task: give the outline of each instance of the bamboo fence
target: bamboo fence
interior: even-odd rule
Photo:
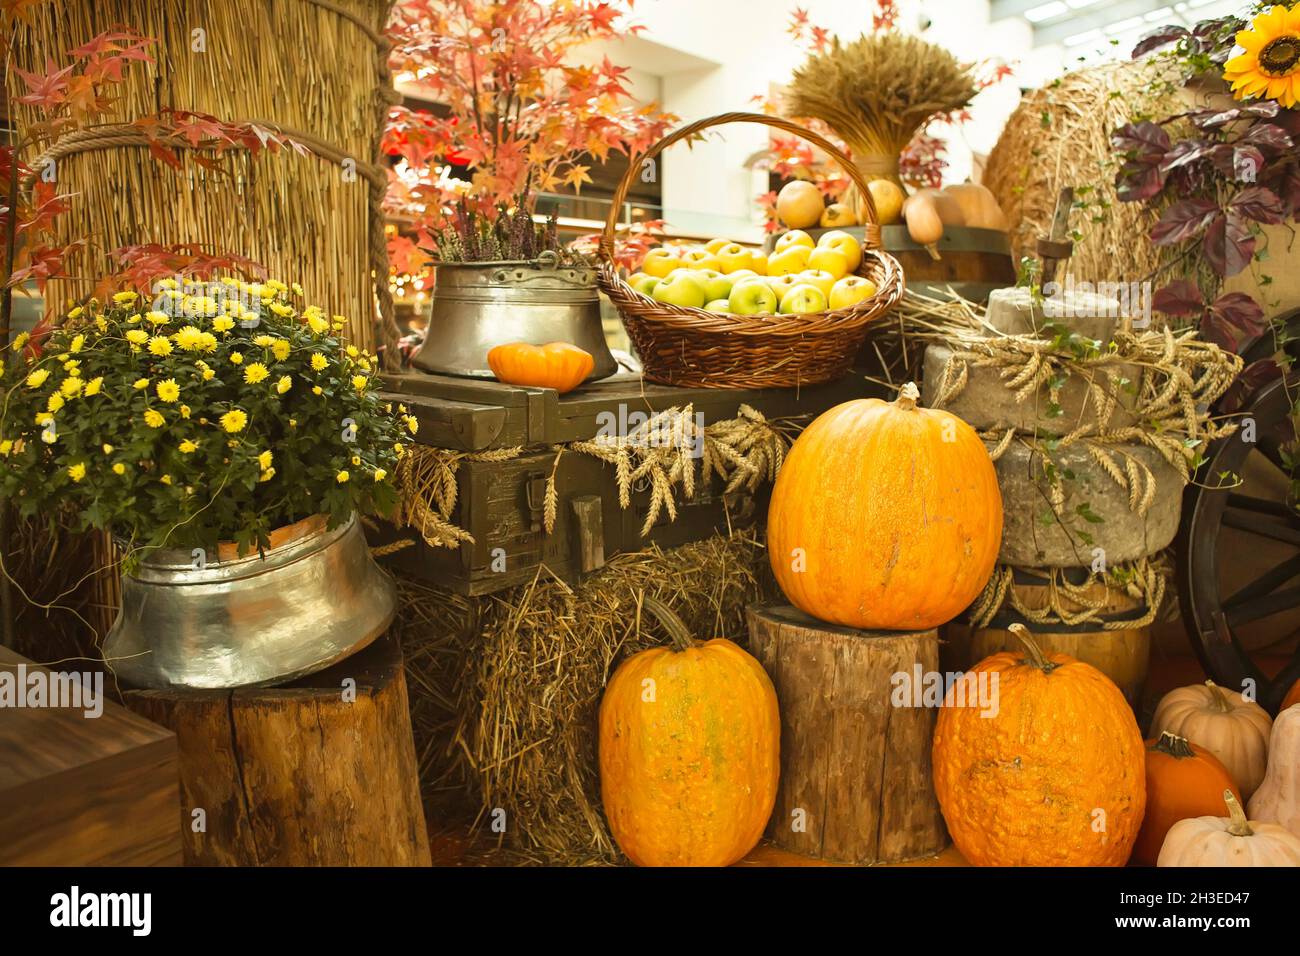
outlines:
[[[366,349],[395,338],[380,203],[387,178],[379,160],[379,141],[389,105],[396,99],[387,70],[388,45],[382,34],[392,0],[68,0],[39,6],[15,46],[19,67],[41,69],[47,56],[62,64],[68,52],[103,31],[122,24],[156,40],[154,64],[132,64],[103,125],[69,134],[28,162],[53,159],[60,192],[73,194],[72,210],[59,219],[57,243],[90,236],[101,250],[142,243],[193,243],[259,260],[275,278],[302,283],[311,301],[348,318],[350,339]],[[144,137],[123,124],[168,108],[211,114],[227,122],[256,122],[308,147],[310,156],[287,149],[274,154],[227,153],[217,173],[188,162],[178,171],[150,157]],[[56,309],[88,293],[95,276],[81,275],[50,283],[49,302]],[[19,126],[29,119],[18,107]]]

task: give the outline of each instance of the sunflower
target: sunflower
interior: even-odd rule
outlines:
[[[1224,79],[1231,84],[1234,96],[1238,99],[1260,97],[1277,100],[1283,108],[1294,108],[1300,101],[1300,4],[1290,8],[1275,6],[1255,17],[1250,29],[1236,33],[1236,43],[1245,51],[1225,64]]]

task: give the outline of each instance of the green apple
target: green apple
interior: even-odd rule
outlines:
[[[688,270],[682,270],[671,274],[657,283],[651,295],[656,301],[691,308],[702,308],[707,300],[704,284]]]
[[[782,298],[780,304],[780,313],[812,313],[825,311],[827,307],[827,296],[816,286],[810,283],[800,283],[789,289]]]
[[[704,307],[706,311],[718,313],[730,313],[730,306],[728,298],[720,298],[707,302]]]
[[[655,287],[660,282],[659,278],[639,272],[630,276],[627,281],[628,285],[637,292],[647,296],[651,296]]]
[[[777,296],[767,284],[756,277],[755,279],[742,281],[733,287],[728,300],[729,310],[732,314],[745,315],[753,315],[776,312],[778,305]]]
[[[741,269],[726,275],[732,281],[733,286],[744,279],[761,278],[758,273],[750,269]]]
[[[697,274],[702,280],[704,284],[708,301],[728,298],[735,281],[733,277],[725,275],[715,270],[698,270]]]
[[[875,295],[877,291],[876,284],[869,279],[856,276],[848,276],[837,281],[831,290],[829,297],[829,305],[831,309],[840,309],[848,307]]]

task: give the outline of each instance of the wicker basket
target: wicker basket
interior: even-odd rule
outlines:
[[[761,388],[806,386],[832,380],[846,373],[866,337],[869,323],[887,312],[904,293],[904,276],[896,260],[881,250],[879,221],[865,180],[847,156],[822,137],[780,117],[738,112],[702,119],[674,132],[631,162],[616,190],[600,244],[599,285],[616,306],[643,365],[645,379],[669,385],[697,387]],[[862,262],[856,273],[876,283],[877,295],[850,307],[816,313],[741,316],[661,303],[632,289],[620,276],[612,255],[616,220],[637,170],[667,147],[711,127],[735,122],[767,125],[804,138],[833,157],[862,192],[868,212]]]

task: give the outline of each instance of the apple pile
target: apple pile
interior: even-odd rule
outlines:
[[[874,296],[877,290],[873,281],[853,274],[862,261],[859,241],[844,231],[827,232],[816,242],[802,229],[783,233],[770,257],[726,240],[714,239],[702,247],[658,247],[647,253],[638,272],[629,277],[628,284],[638,292],[661,302],[721,313],[744,315],[813,313],[846,308]]]

